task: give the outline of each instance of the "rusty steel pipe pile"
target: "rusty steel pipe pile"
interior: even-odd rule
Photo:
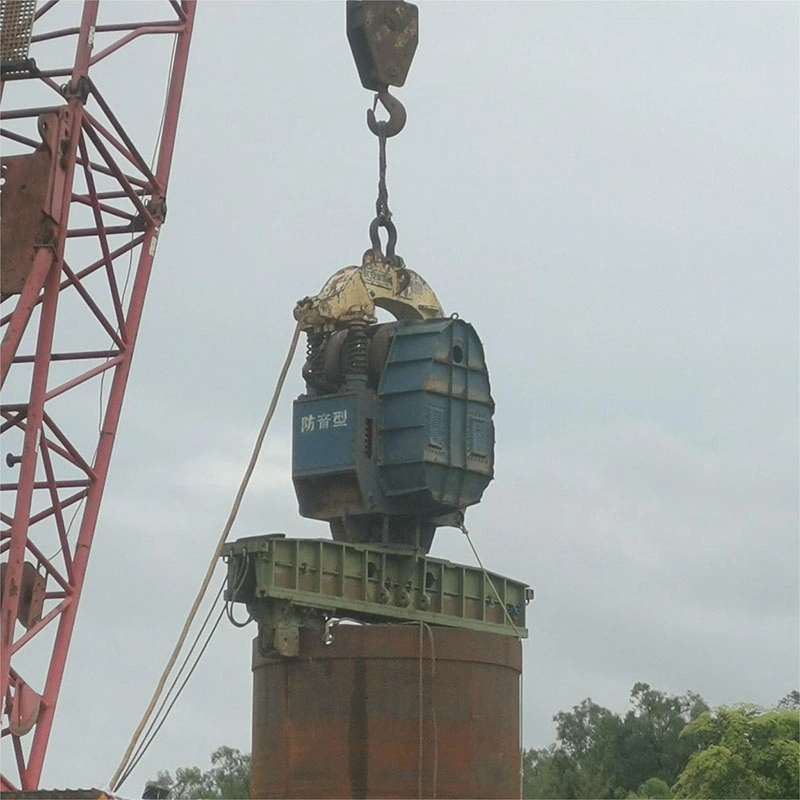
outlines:
[[[253,646],[252,796],[262,798],[368,798],[427,797],[450,798],[509,798],[519,796],[520,750],[518,726],[521,649],[519,639],[438,626],[424,627],[420,638],[419,625],[340,625],[334,629],[330,645],[309,629],[302,631],[298,658],[265,657]]]

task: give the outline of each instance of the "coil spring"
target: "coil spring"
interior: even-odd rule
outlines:
[[[357,376],[366,376],[368,369],[368,337],[365,322],[353,322],[349,329],[345,346],[345,355],[346,371],[348,375]]]
[[[313,386],[321,376],[324,369],[324,350],[323,346],[325,339],[325,335],[321,333],[308,333],[306,345],[306,361],[302,371],[304,379]]]

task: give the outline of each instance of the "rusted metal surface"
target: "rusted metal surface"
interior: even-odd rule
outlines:
[[[345,328],[355,322],[369,324],[375,321],[376,306],[387,310],[398,319],[426,319],[443,317],[444,313],[435,293],[422,277],[408,268],[399,260],[392,262],[372,250],[366,250],[360,267],[350,266],[339,270],[331,276],[316,296],[303,298],[295,305],[294,316],[307,332],[326,332]]]
[[[40,713],[42,697],[23,681],[18,681],[13,696],[8,703],[9,731],[16,736],[24,736],[32,730]]]
[[[298,658],[263,658],[254,642],[253,669],[252,798],[394,798],[425,797],[450,798],[512,798],[520,796],[519,689],[521,642],[487,633],[416,625],[355,626],[340,624],[331,629],[332,642],[326,646],[322,632],[302,628]]]
[[[36,0],[0,0],[0,63],[4,73],[9,68],[28,61],[33,24],[36,7]]]
[[[418,7],[403,0],[348,0],[346,7],[347,35],[362,85],[367,89],[378,92],[390,85],[400,87],[404,84],[418,44]]]
[[[19,589],[19,601],[17,613],[17,618],[21,625],[27,630],[37,624],[41,619],[45,599],[46,579],[36,568],[33,563],[26,561],[23,565]],[[5,583],[7,568],[7,562],[3,562],[0,566],[0,587]]]
[[[59,113],[43,113],[38,120],[38,129],[43,143],[34,151],[28,154],[5,157],[2,162],[2,191],[0,195],[0,250],[2,254],[2,270],[0,282],[0,291],[4,295],[20,293],[31,271],[38,248],[54,247],[57,222],[61,209],[57,200],[63,192],[65,172],[63,160],[60,156],[61,141],[68,141],[69,110],[65,105]]]

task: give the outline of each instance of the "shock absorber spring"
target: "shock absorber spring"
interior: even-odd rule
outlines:
[[[369,339],[367,333],[367,327],[365,322],[359,321],[350,324],[345,345],[345,355],[346,375],[349,382],[365,383],[367,379],[368,363],[368,353]]]
[[[324,343],[326,337],[324,333],[310,332],[307,335],[306,350],[306,361],[303,367],[302,372],[303,377],[309,387],[320,389],[324,376]]]

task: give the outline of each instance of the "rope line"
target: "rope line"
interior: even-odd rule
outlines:
[[[119,788],[121,775],[125,772],[135,747],[160,697],[172,669],[177,660],[218,563],[221,552],[237,516],[245,492],[255,467],[270,423],[274,415],[279,397],[295,353],[301,330],[299,322],[296,327],[268,409],[256,439],[250,459],[239,487],[232,507],[208,566],[203,580],[171,654],[155,689],[152,697],[109,784],[114,792]]]
[[[427,623],[421,622],[428,634],[431,651],[431,657],[430,684],[429,695],[431,710],[431,718],[434,738],[433,757],[432,800],[435,800],[437,796],[438,780],[438,722],[436,711],[434,691],[435,685],[435,671],[436,661],[433,628]]]
[[[517,639],[521,641],[523,637],[515,624],[492,579],[485,567],[473,543],[469,532],[462,521],[458,527],[466,537],[472,551],[482,571],[504,612],[506,618],[514,631]]]
[[[424,717],[423,694],[423,623],[420,621],[418,628],[419,632],[418,645],[418,799],[422,800],[423,796],[422,790],[423,786],[423,739]]]
[[[225,580],[223,580],[219,590],[210,607],[201,627],[196,636],[181,666],[161,702],[131,759],[129,764],[119,781],[118,788],[124,783],[141,760],[157,735],[191,675],[197,666],[219,623],[221,614],[217,618],[187,675],[170,702],[170,696],[178,683],[211,618],[212,614],[225,586]]]
[[[426,797],[423,793],[423,781],[424,725],[423,662],[424,651],[422,629],[427,632],[430,644],[431,656],[429,691],[429,701],[431,712],[431,720],[433,731],[433,761],[432,792],[430,796],[433,800],[437,797],[438,779],[438,721],[435,704],[434,685],[436,661],[434,635],[431,625],[423,621],[411,622],[396,623],[402,626],[415,625],[419,627],[418,662],[418,733],[419,737],[418,746],[418,798]]]
[[[502,607],[508,620],[516,635],[517,639],[521,642],[522,638],[521,634],[510,615],[506,605],[502,601],[495,585],[485,567],[473,543],[469,532],[462,520],[458,527],[466,537],[472,551],[485,577]],[[524,753],[523,740],[523,731],[524,731],[522,710],[524,698],[523,690],[524,686],[523,679],[523,672],[521,669],[520,674],[519,683],[520,695],[518,727],[519,731],[520,763],[520,797],[522,793],[522,782],[523,778],[522,765],[522,761]]]

